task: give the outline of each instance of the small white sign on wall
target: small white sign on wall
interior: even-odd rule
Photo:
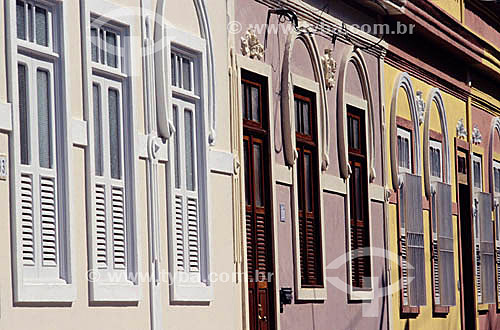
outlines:
[[[7,180],[8,176],[8,164],[7,155],[4,154],[0,154],[0,180],[4,180],[3,181]]]
[[[286,222],[286,213],[285,204],[281,203],[280,204],[280,222]]]

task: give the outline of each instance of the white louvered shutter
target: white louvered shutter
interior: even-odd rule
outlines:
[[[478,193],[479,205],[480,237],[480,245],[479,249],[480,253],[480,268],[481,298],[482,296],[481,303],[486,304],[491,304],[495,303],[495,278],[494,280],[495,270],[493,224],[492,217],[491,196],[489,193]]]
[[[126,197],[124,171],[123,105],[122,84],[116,81],[97,76],[93,76],[92,98],[94,135],[94,185],[95,189],[94,206],[95,217],[94,226],[94,252],[95,264],[97,268],[106,272],[121,272],[125,275],[119,279],[126,280],[127,261],[127,226]]]
[[[174,159],[175,167],[174,191],[175,195],[174,200],[175,224],[174,228],[175,232],[175,262],[176,272],[188,274],[189,281],[201,282],[200,265],[200,224],[199,201],[198,178],[197,127],[197,120],[195,104],[174,98],[173,117],[176,132],[174,138]]]
[[[59,242],[59,234],[57,174],[55,115],[53,64],[18,54],[19,61],[18,70],[20,127],[21,143],[21,162],[19,169],[16,188],[20,219],[20,231],[21,237],[19,242],[25,279],[35,282],[39,281],[56,283],[60,281]]]
[[[438,222],[438,278],[438,285],[440,296],[440,305],[445,306],[452,306],[456,305],[456,298],[455,281],[453,227],[452,214],[451,185],[440,182],[436,182],[436,203]]]
[[[405,222],[405,237],[408,267],[408,293],[410,306],[422,306],[426,304],[425,267],[424,238],[423,226],[422,199],[422,188],[421,177],[408,173],[403,173],[403,180],[404,183],[402,188],[404,197],[403,203]]]

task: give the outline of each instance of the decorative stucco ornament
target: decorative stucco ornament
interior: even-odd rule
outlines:
[[[247,31],[241,39],[241,50],[243,55],[252,58],[250,59],[255,59],[261,60],[264,55],[264,48],[257,36],[255,29],[252,28]]]
[[[326,49],[324,50],[324,54],[321,58],[321,61],[324,73],[326,86],[328,90],[331,90],[335,85],[336,62],[333,57],[333,50],[331,49]]]
[[[472,132],[472,142],[477,145],[481,144],[482,140],[482,136],[479,129],[477,125],[475,125]]]
[[[460,138],[467,139],[467,130],[465,129],[464,120],[462,119],[460,119],[457,124],[456,128],[457,136]]]
[[[425,115],[425,108],[426,104],[422,96],[423,94],[423,92],[421,91],[417,91],[416,94],[416,102],[418,113],[418,119],[419,125],[422,125],[424,123]]]

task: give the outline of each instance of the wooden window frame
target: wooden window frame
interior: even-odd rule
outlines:
[[[303,287],[301,279],[302,277],[300,263],[299,211],[297,202],[299,198],[298,185],[298,165],[296,161],[292,168],[292,174],[293,200],[296,201],[292,203],[293,207],[292,211],[294,223],[294,243],[295,283],[296,301],[323,301],[327,299],[326,272],[324,225],[324,218],[323,193],[321,165],[319,161],[320,157],[319,150],[322,150],[322,142],[318,135],[317,144],[318,154],[312,165],[318,169],[317,187],[318,205],[318,217],[320,225],[320,234],[321,242],[320,246],[321,254],[321,260],[322,284],[317,287]],[[303,90],[314,96],[314,109],[319,110],[319,84],[316,82],[293,73],[291,74],[294,88],[298,88]],[[320,127],[318,127],[320,121],[320,111],[315,111],[314,116],[314,122],[315,124],[314,131],[320,133]],[[293,126],[293,137],[295,143],[296,139],[295,118],[294,115]]]
[[[307,219],[312,219],[317,223],[316,232],[314,233],[316,246],[320,254],[315,256],[318,269],[314,270],[318,275],[318,283],[314,284],[304,283],[305,275],[301,272],[301,284],[303,288],[322,288],[324,281],[322,271],[323,266],[322,262],[321,235],[321,224],[319,198],[314,198],[320,190],[318,189],[319,183],[319,170],[312,166],[313,174],[310,181],[313,202],[311,212],[306,211],[306,195],[305,168],[304,161],[306,152],[311,155],[311,165],[318,163],[318,143],[317,124],[315,118],[316,113],[315,100],[316,95],[298,87],[294,87],[294,101],[298,100],[309,104],[309,125],[311,134],[307,135],[296,130],[295,139],[296,137],[296,148],[298,156],[296,161],[298,185],[298,196],[299,214],[299,235],[302,235],[304,224],[300,224],[304,217]],[[307,255],[307,244],[300,248],[306,250],[305,254]],[[302,252],[301,255],[301,269],[303,268],[302,263]],[[308,274],[309,269],[305,270]]]
[[[397,127],[409,132],[410,132],[411,140],[410,150],[411,165],[412,168],[410,172],[412,174],[416,174],[415,145],[414,141],[415,135],[413,122],[404,118],[397,116],[396,119],[396,123]],[[417,317],[420,313],[420,306],[415,306],[405,305],[403,301],[403,289],[401,288],[399,296],[400,298],[400,313],[403,318],[412,318]],[[400,218],[401,220],[400,212],[402,211],[400,205],[404,205],[402,203],[400,189],[398,189],[397,194],[397,209],[398,219],[397,223],[398,239],[398,248],[399,262],[402,266],[402,253],[403,249],[401,243],[401,229]],[[402,286],[403,281],[402,280],[403,275],[401,267],[398,267],[399,278]],[[399,161],[399,155],[397,155],[398,163]]]
[[[368,180],[368,161],[367,157],[366,120],[364,110],[351,105],[347,105],[347,123],[351,117],[358,121],[358,134],[357,138],[358,144],[358,148],[353,148],[348,142],[348,158],[352,171],[354,168],[353,163],[358,164],[361,169],[361,187],[357,187],[360,191],[361,196],[363,196],[361,203],[361,212],[363,215],[363,232],[365,236],[362,238],[365,240],[363,249],[371,249],[371,243],[370,218],[369,206],[370,200],[368,194],[369,187]],[[350,282],[353,292],[369,292],[373,290],[373,283],[370,282],[368,288],[360,288],[355,286],[363,282],[363,278],[358,278],[354,272],[354,262],[351,258],[350,263]],[[349,250],[352,251],[353,221],[350,213],[349,219],[350,223],[350,241]],[[350,194],[349,205],[350,209],[357,206],[353,206],[355,191],[349,188],[349,196]],[[368,276],[372,278],[372,264],[371,255],[363,257],[368,259]],[[351,174],[349,181],[353,180],[353,175]],[[347,130],[348,136],[350,135],[349,127]],[[354,235],[358,235],[357,231]],[[351,140],[349,136],[348,141]]]

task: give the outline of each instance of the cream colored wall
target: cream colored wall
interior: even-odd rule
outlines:
[[[430,256],[430,228],[429,211],[425,209],[423,213],[426,268],[426,289],[427,305],[420,308],[420,313],[417,318],[401,319],[400,314],[400,291],[392,294],[392,314],[394,329],[460,329],[460,292],[456,289],[456,306],[450,307],[450,311],[446,318],[439,318],[433,317],[432,309],[432,290]],[[450,159],[452,194],[452,201],[456,203],[455,164],[454,139],[456,135],[456,125],[459,119],[466,118],[466,103],[446,93],[441,91],[446,111],[448,126],[448,138],[450,142]],[[390,122],[390,109],[392,98],[392,90],[400,71],[385,63],[384,70],[386,88],[385,92],[386,108],[386,123]],[[388,208],[389,216],[389,226],[388,230],[389,246],[392,252],[398,253],[397,208],[395,204],[389,204]],[[459,275],[457,227],[457,217],[453,216],[453,226],[455,261],[455,279],[457,280]],[[402,99],[406,94],[400,92],[397,115],[411,120],[408,102]],[[415,91],[422,91],[425,102],[430,91],[433,87],[420,80],[411,77]],[[441,131],[439,119],[435,105],[431,111],[431,123],[430,128],[439,132]],[[393,284],[399,280],[399,264],[391,263],[391,279]],[[420,141],[421,145],[420,156],[423,161],[423,125],[420,125]],[[389,130],[387,130],[387,152],[389,152],[390,145]],[[388,169],[388,182],[391,182],[391,171]],[[422,192],[425,201],[424,188]]]
[[[85,158],[84,149],[73,146],[71,175],[73,179],[71,203],[72,207],[71,228],[73,233],[71,247],[75,254],[73,276],[77,289],[76,301],[70,306],[30,307],[13,306],[11,239],[11,226],[9,210],[9,182],[0,181],[0,270],[0,325],[0,329],[38,329],[43,330],[66,329],[125,329],[144,330],[150,328],[149,282],[140,282],[141,298],[137,306],[89,306],[87,274],[87,224],[85,202]],[[162,312],[164,329],[201,329],[233,330],[241,328],[241,283],[235,283],[230,276],[229,282],[213,282],[215,300],[209,304],[199,305],[170,305],[168,283],[162,283]],[[232,188],[232,176],[211,173],[209,190],[211,225],[210,230],[211,252],[211,272],[233,274],[234,270],[233,257]],[[226,1],[213,1],[207,7],[212,30],[216,71],[217,142],[211,149],[230,152],[230,126],[226,23]],[[67,106],[73,119],[83,120],[83,95],[80,17],[80,1],[64,1],[64,5],[70,7],[64,30],[68,53],[67,58],[71,69],[67,76],[70,94],[70,102]],[[136,214],[138,234],[139,271],[145,274],[148,270],[148,242],[146,161],[136,159]],[[145,121],[142,72],[142,56],[140,38],[131,38],[133,78],[133,109],[135,117],[136,134],[144,134]],[[182,1],[166,0],[166,19],[177,28],[198,35],[200,31],[193,1]],[[159,167],[159,190],[161,237],[161,263],[163,271],[168,271],[168,253],[166,205],[168,198],[166,194],[166,165],[162,163]],[[107,0],[123,6],[133,7],[138,15],[132,24],[132,36],[141,36],[141,25],[139,13],[140,0]],[[0,65],[0,102],[6,102],[5,48],[1,48]],[[8,136],[0,132],[0,153],[8,153]],[[5,45],[3,32],[4,24],[0,24],[0,44]],[[6,17],[3,8],[4,1],[0,1],[0,17]],[[152,9],[157,7],[153,0]]]

